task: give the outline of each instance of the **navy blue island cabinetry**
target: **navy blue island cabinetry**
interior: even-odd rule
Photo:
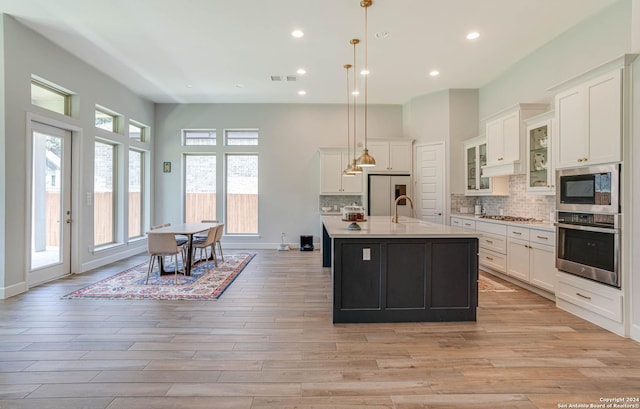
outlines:
[[[403,217],[399,223],[392,223],[390,217],[380,216],[370,217],[368,221],[360,223],[361,230],[353,231],[347,229],[348,224],[335,216],[323,217],[323,265],[332,268],[333,294],[333,323],[475,321],[478,298],[478,233]]]

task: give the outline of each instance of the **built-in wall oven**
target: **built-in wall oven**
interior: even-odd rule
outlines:
[[[557,194],[556,201],[557,212],[556,235],[557,244],[556,259],[556,267],[560,270],[615,287],[620,287],[620,223],[621,219],[620,198],[620,163],[583,168],[558,170],[556,177]]]
[[[620,284],[619,266],[620,262],[620,214],[583,213],[571,212],[558,212],[556,232],[557,244],[556,266],[559,270],[563,271],[619,288]]]

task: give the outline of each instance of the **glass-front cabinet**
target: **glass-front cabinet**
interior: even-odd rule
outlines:
[[[531,193],[548,194],[555,194],[554,168],[552,158],[552,138],[553,112],[548,112],[526,120],[527,126],[527,191]]]
[[[508,191],[508,180],[504,178],[495,178],[483,177],[482,172],[482,166],[487,165],[487,148],[486,139],[483,135],[464,142],[465,150],[465,195],[469,196],[490,195],[505,195]],[[494,179],[498,179],[498,183],[496,187]]]

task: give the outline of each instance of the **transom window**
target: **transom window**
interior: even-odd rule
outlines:
[[[96,109],[95,114],[95,126],[98,128],[103,129],[110,132],[117,132],[117,116],[104,110],[100,109]]]
[[[205,130],[188,130],[184,129],[183,132],[183,145],[217,145],[217,135],[215,129]]]
[[[71,106],[71,95],[59,89],[36,80],[32,80],[31,85],[31,103],[42,108],[64,115],[70,116]]]
[[[248,130],[225,130],[225,137],[226,145],[230,146],[239,145],[258,145],[258,130],[252,129]]]
[[[145,136],[145,129],[143,126],[135,124],[130,122],[129,125],[129,131],[128,133],[131,140],[143,141],[146,139]]]

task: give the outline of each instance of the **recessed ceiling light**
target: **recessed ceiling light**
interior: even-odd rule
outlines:
[[[471,32],[469,32],[466,37],[466,39],[471,40],[473,40],[479,38],[480,34],[479,32],[475,31]]]
[[[371,74],[370,73],[370,71],[366,69],[364,69],[359,73],[364,76]]]
[[[237,88],[244,88],[244,85],[239,83],[234,86]]]
[[[304,36],[304,33],[300,30],[296,30],[292,31],[291,35],[296,38],[300,38]]]
[[[194,86],[191,84],[186,84],[187,89],[188,88],[192,88]]]
[[[384,39],[388,38],[390,34],[389,33],[388,31],[382,31],[384,32],[379,32],[375,33],[375,37],[379,39]]]
[[[297,74],[302,75],[306,74],[306,70],[303,68],[299,68],[296,72]]]
[[[300,90],[299,92],[298,90],[298,95],[302,95],[300,96],[306,95],[306,91],[304,90]]]
[[[355,96],[359,95],[359,91],[356,90],[352,92],[352,95],[357,95]]]
[[[433,77],[436,77],[440,75],[440,72],[437,70],[433,70],[429,72],[429,75]]]

